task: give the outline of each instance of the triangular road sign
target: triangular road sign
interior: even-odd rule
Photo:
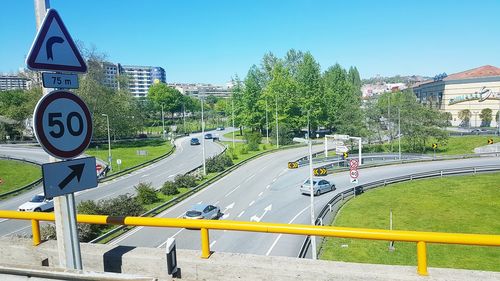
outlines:
[[[85,73],[87,70],[87,66],[65,26],[56,10],[49,9],[36,36],[26,61],[28,68],[32,70],[46,70],[68,72],[74,72]]]

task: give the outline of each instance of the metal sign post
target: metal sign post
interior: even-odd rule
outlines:
[[[52,92],[46,87],[69,88],[78,84],[78,80],[71,74],[66,75],[54,74],[50,76],[45,75],[42,99],[38,102],[34,115],[34,125],[36,138],[49,155],[49,162],[58,165],[56,158],[67,159],[75,157],[84,151],[92,134],[92,125],[88,109],[83,102],[79,103],[77,99],[68,99],[66,94]],[[28,69],[43,71],[77,72],[86,73],[87,67],[77,48],[58,14],[55,10],[48,10],[50,7],[49,0],[34,0],[37,34],[27,58]],[[82,265],[76,218],[75,202],[73,192],[59,197],[54,197],[54,207],[57,241],[60,266],[72,269],[82,269]],[[80,181],[78,166],[58,184],[64,187],[58,189],[69,188]],[[93,175],[97,177],[94,170]],[[44,188],[48,187],[44,183]]]

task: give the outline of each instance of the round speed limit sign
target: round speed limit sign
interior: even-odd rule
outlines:
[[[34,111],[34,130],[36,138],[44,150],[49,154],[55,157],[63,159],[73,158],[83,153],[89,144],[92,136],[92,122],[90,113],[88,108],[81,98],[68,91],[60,90],[51,92],[40,99]]]

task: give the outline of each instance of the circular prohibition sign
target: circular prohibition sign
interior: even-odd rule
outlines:
[[[71,92],[63,90],[57,90],[51,92],[40,99],[35,108],[34,115],[34,130],[36,138],[44,150],[49,154],[55,157],[63,159],[73,158],[83,153],[90,143],[92,135],[92,121],[90,112],[87,106],[81,98]]]

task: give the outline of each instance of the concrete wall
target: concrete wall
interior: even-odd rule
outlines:
[[[177,250],[177,258],[183,280],[315,280],[459,280],[500,280],[500,273],[491,272],[430,268],[430,276],[424,277],[417,275],[415,266],[394,266],[321,261],[283,257],[274,257],[225,253],[215,253],[208,259],[200,259],[200,251],[182,250]],[[154,277],[160,280],[171,280],[171,277],[167,275],[165,249],[116,246],[89,244],[81,244],[84,270],[96,272],[111,272]],[[50,267],[58,268],[58,260],[57,247],[55,241],[46,242],[36,247],[31,246],[31,240],[16,238],[5,238],[0,238],[0,275],[2,271],[2,265],[34,266],[38,267],[44,264]]]

